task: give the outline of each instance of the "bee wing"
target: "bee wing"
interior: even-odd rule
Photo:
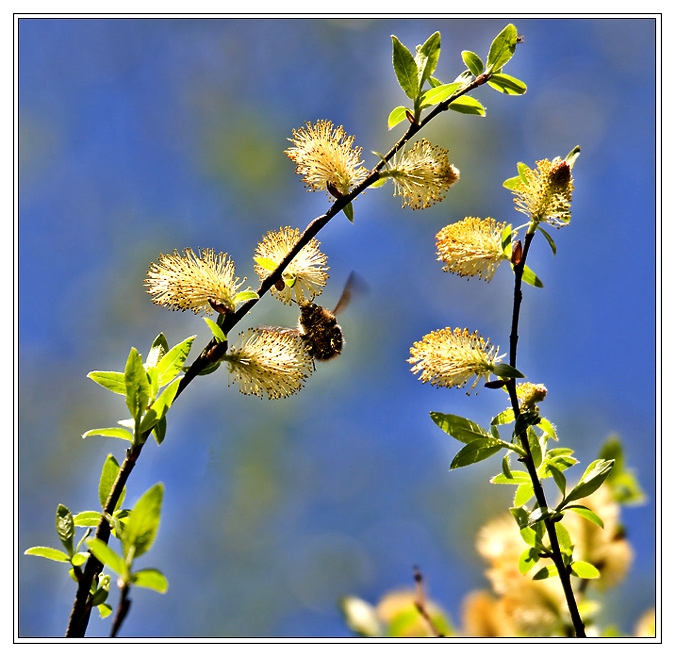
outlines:
[[[362,294],[367,291],[368,287],[364,280],[352,271],[346,283],[341,296],[332,312],[336,315],[344,310],[350,302],[353,295],[358,294]]]
[[[255,328],[282,334],[295,334],[299,335],[300,331],[296,328],[286,327],[273,326],[269,325],[262,325]]]

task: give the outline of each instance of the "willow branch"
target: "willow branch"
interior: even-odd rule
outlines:
[[[405,133],[358,185],[348,193],[336,199],[326,212],[309,223],[294,246],[274,270],[263,279],[257,291],[257,298],[245,302],[233,313],[226,315],[220,325],[225,335],[251,311],[258,302],[281,277],[285,269],[297,255],[319,232],[328,222],[369,187],[379,180],[381,170],[408,141],[430,121],[448,108],[453,101],[488,81],[489,74],[484,73],[462,87],[447,99],[437,105],[418,123],[411,123]],[[66,633],[66,637],[83,637],[87,627],[91,610],[90,591],[94,579],[102,571],[103,565],[90,553],[77,590]],[[107,543],[110,535],[110,526],[105,514],[112,515],[127,479],[139,456],[146,438],[152,432],[148,431],[137,445],[129,450],[112,489],[96,531],[95,537]],[[223,348],[213,337],[182,377],[178,386],[174,401],[185,389],[206,367],[214,362],[214,351]]]

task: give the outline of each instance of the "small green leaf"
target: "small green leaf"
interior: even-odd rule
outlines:
[[[463,417],[450,414],[445,414],[437,412],[430,412],[431,418],[442,430],[461,442],[469,444],[479,438],[491,440],[490,434],[489,434],[477,424]]]
[[[531,483],[524,483],[519,485],[514,496],[514,505],[518,507],[524,505],[533,497],[534,493],[533,487]]]
[[[204,321],[206,322],[210,329],[213,335],[217,342],[226,342],[227,338],[220,326],[219,326],[212,320],[207,317],[203,317]]]
[[[419,77],[419,90],[423,86],[425,81],[429,79],[435,71],[439,58],[441,46],[441,36],[440,32],[436,31],[422,45],[418,47],[416,61],[420,72]]]
[[[83,565],[87,561],[88,557],[88,553],[79,552],[74,554],[71,560],[72,565],[77,567]]]
[[[251,289],[247,289],[238,293],[234,296],[233,301],[235,305],[254,299],[259,299],[258,293]]]
[[[516,176],[503,181],[503,187],[513,191],[520,189],[522,185],[522,181],[520,176]]]
[[[392,35],[393,50],[392,61],[394,70],[399,83],[402,89],[407,96],[413,100],[417,98],[420,88],[417,63],[408,48],[402,44],[396,36]]]
[[[561,522],[556,522],[555,529],[558,540],[559,545],[562,553],[571,556],[573,551],[573,545],[571,537],[568,531]]]
[[[124,375],[123,373],[110,371],[91,371],[86,376],[96,383],[117,394],[126,395],[126,391]]]
[[[508,95],[521,95],[526,93],[527,87],[525,83],[518,79],[509,75],[493,73],[488,80],[489,87],[490,86],[501,93]]]
[[[147,374],[140,355],[136,349],[132,347],[125,368],[126,403],[133,419],[137,424],[143,412],[146,410],[150,395],[150,387]]]
[[[450,469],[454,469],[467,466],[482,461],[499,452],[503,447],[503,443],[490,438],[476,440],[464,446],[456,455],[451,464]]]
[[[548,470],[554,481],[556,485],[560,491],[562,496],[564,497],[566,489],[566,479],[563,473],[556,465],[554,461],[550,459],[546,459],[545,463],[546,463]]]
[[[480,57],[475,53],[471,51],[462,51],[461,54],[463,60],[467,67],[471,71],[472,75],[476,77],[482,74],[484,70],[484,65]]]
[[[580,146],[578,145],[572,149],[564,159],[567,163],[572,170],[577,159],[580,154]]]
[[[504,477],[508,480],[513,480],[513,476],[510,468],[509,457],[508,453],[502,458],[502,473]]]
[[[527,521],[529,514],[526,508],[520,507],[511,507],[509,510],[516,521],[520,530],[527,528]]]
[[[512,57],[516,50],[517,38],[517,30],[514,25],[509,24],[499,33],[492,43],[488,54],[487,63],[487,72],[493,72],[499,71]]]
[[[555,428],[552,423],[545,418],[540,416],[537,426],[544,433],[553,439],[557,441],[558,439],[556,433]]]
[[[451,97],[463,84],[460,82],[454,82],[434,87],[423,93],[421,100],[421,105],[423,108],[428,106],[435,105],[444,101]]]
[[[73,543],[73,539],[75,531],[75,527],[73,517],[70,511],[65,505],[60,504],[57,506],[56,519],[56,527],[58,536],[60,540],[70,556],[74,555]]]
[[[168,588],[168,582],[166,578],[159,570],[153,569],[143,569],[132,573],[132,581],[135,585],[151,589],[164,594]]]
[[[495,375],[504,378],[525,378],[525,375],[523,374],[515,368],[505,363],[500,363],[495,365],[492,371]]]
[[[540,223],[537,227],[537,230],[544,236],[552,251],[553,255],[556,255],[556,247],[555,243],[553,239],[549,233],[543,229]]]
[[[491,422],[492,425],[507,424],[513,422],[515,418],[514,414],[513,409],[506,409],[493,418]]]
[[[450,103],[449,108],[460,113],[479,116],[485,116],[486,112],[482,104],[471,96],[465,95],[458,98]]]
[[[119,473],[120,467],[117,461],[113,455],[109,454],[103,466],[99,483],[99,487],[98,491],[101,508],[104,509],[110,493]],[[125,489],[123,489],[114,509],[113,512],[120,508],[125,496]]]
[[[349,221],[353,223],[354,219],[354,215],[353,206],[351,202],[350,202],[343,208],[343,212],[348,219]]]
[[[544,284],[529,267],[525,266],[523,270],[522,281],[534,287],[544,288]]]
[[[88,527],[92,527],[97,526],[100,521],[101,517],[101,511],[85,511],[80,513],[79,513],[74,516],[74,522],[76,526]]]
[[[103,619],[110,615],[112,612],[112,608],[108,603],[103,603],[96,606],[96,607],[99,613],[101,619]]]
[[[191,336],[172,348],[160,361],[158,365],[159,379],[159,384],[161,388],[168,383],[181,372],[182,367],[190,352],[195,336]]]
[[[527,472],[515,470],[510,470],[510,477],[503,473],[496,475],[490,479],[490,483],[495,484],[510,484],[514,485],[527,484],[531,483],[530,475]]]
[[[140,432],[144,433],[151,430],[159,420],[163,419],[170,408],[180,383],[180,379],[176,379],[168,386],[164,390],[148,410],[143,418],[140,428]]]
[[[565,499],[565,503],[586,497],[590,495],[600,487],[611,471],[615,461],[610,461],[599,459],[590,464],[579,482],[570,492]]]
[[[571,564],[571,568],[570,572],[572,576],[585,579],[592,579],[600,577],[600,571],[592,564],[585,561],[575,561]]]
[[[601,517],[587,507],[582,505],[571,505],[563,507],[565,511],[569,510],[573,511],[582,517],[586,519],[600,527],[604,529],[604,523]]]
[[[279,263],[275,262],[274,260],[263,257],[254,257],[254,261],[263,268],[268,271],[271,272],[275,271]]]
[[[27,549],[23,554],[29,555],[38,556],[52,560],[62,562],[70,562],[70,556],[60,550],[48,547],[37,546]]]
[[[157,424],[153,427],[153,434],[158,444],[162,443],[164,439],[166,434],[167,422],[165,417],[163,417],[158,420]],[[215,364],[218,365],[218,363]]]
[[[519,556],[518,565],[519,571],[524,575],[528,573],[536,564],[539,560],[539,551],[534,547],[529,547]]]
[[[131,442],[133,439],[133,434],[124,428],[118,427],[110,427],[108,428],[93,429],[86,432],[82,435],[83,439],[94,436],[100,436],[120,438]]]
[[[511,224],[507,224],[502,231],[500,239],[501,243],[502,252],[510,259],[512,252],[512,237],[513,237]]]
[[[401,122],[406,119],[406,113],[409,112],[412,114],[412,110],[403,106],[398,106],[391,111],[389,115],[387,122],[389,131],[390,130]]]
[[[142,496],[133,509],[127,521],[122,537],[122,541],[125,557],[128,557],[133,547],[133,557],[135,558],[146,552],[152,546],[159,523],[162,499],[163,495],[163,486],[160,482],[151,488]]]
[[[533,577],[534,580],[542,580],[550,578],[557,577],[558,573],[557,569],[555,565],[550,565],[538,570]]]
[[[168,343],[163,333],[160,333],[155,339],[148,354],[145,364],[147,368],[154,368],[169,349]]]
[[[110,568],[125,579],[128,579],[128,568],[124,560],[103,541],[97,538],[92,538],[87,541],[90,550],[95,557],[102,563]]]

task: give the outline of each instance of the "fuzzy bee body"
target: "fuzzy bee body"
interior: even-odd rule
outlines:
[[[342,329],[338,324],[334,313],[316,304],[310,302],[302,305],[298,328],[302,338],[307,344],[311,355],[315,360],[326,361],[338,356],[341,352],[344,343]]]

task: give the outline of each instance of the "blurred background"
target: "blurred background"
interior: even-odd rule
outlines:
[[[320,303],[333,307],[352,269],[370,286],[340,317],[346,340],[343,356],[319,367],[299,395],[275,402],[241,395],[223,369],[190,385],[170,413],[166,441],[147,445],[127,487],[127,507],[158,480],[166,485],[162,519],[155,545],[137,566],[160,568],[170,581],[167,595],[136,588],[122,637],[349,637],[337,603],[346,594],[374,603],[390,589],[412,587],[415,564],[423,571],[430,595],[459,625],[464,595],[488,584],[473,543],[481,524],[509,507],[513,490],[487,483],[501,469],[498,457],[468,469],[448,472],[459,445],[429,420],[430,410],[463,415],[484,425],[508,404],[503,392],[481,389],[478,395],[423,385],[409,372],[409,347],[426,333],[442,327],[469,327],[507,351],[512,297],[512,272],[503,265],[490,284],[445,273],[435,259],[434,235],[441,227],[471,215],[519,224],[525,221],[501,183],[516,173],[516,163],[563,156],[579,143],[571,226],[555,232],[558,254],[536,240],[527,262],[546,286],[524,290],[518,368],[550,390],[541,410],[558,428],[559,438],[583,462],[567,476],[574,483],[610,434],[617,432],[649,501],[623,510],[623,519],[636,556],[628,578],[609,593],[602,620],[630,633],[638,616],[655,602],[655,22],[650,19],[177,19],[20,19],[18,30],[19,208],[18,626],[20,637],[63,636],[76,588],[61,564],[22,555],[32,545],[59,547],[54,528],[56,505],[63,502],[73,513],[97,508],[99,473],[108,452],[122,462],[127,443],[107,438],[80,439],[88,428],[110,426],[128,414],[123,400],[85,378],[90,370],[122,370],[131,345],[145,355],[157,333],[164,332],[171,345],[196,333],[194,357],[210,337],[203,319],[154,306],[143,285],[146,269],[160,254],[197,246],[228,252],[253,288],[258,287],[251,254],[267,230],[304,226],[329,206],[325,194],[307,193],[284,152],[293,129],[325,117],[355,136],[368,168],[401,136],[403,126],[387,131],[388,112],[406,101],[391,68],[391,34],[413,49],[436,30],[443,36],[436,77],[448,83],[465,68],[459,52],[472,49],[485,60],[492,39],[510,21],[525,38],[505,72],[527,82],[527,95],[506,97],[484,86],[474,94],[488,110],[485,119],[446,112],[420,134],[447,149],[462,178],[442,203],[421,212],[403,208],[389,186],[369,191],[355,202],[355,222],[338,215],[318,236],[332,270]],[[298,311],[266,296],[240,330],[260,324],[295,325]],[[108,636],[110,622],[93,613],[87,636]]]

